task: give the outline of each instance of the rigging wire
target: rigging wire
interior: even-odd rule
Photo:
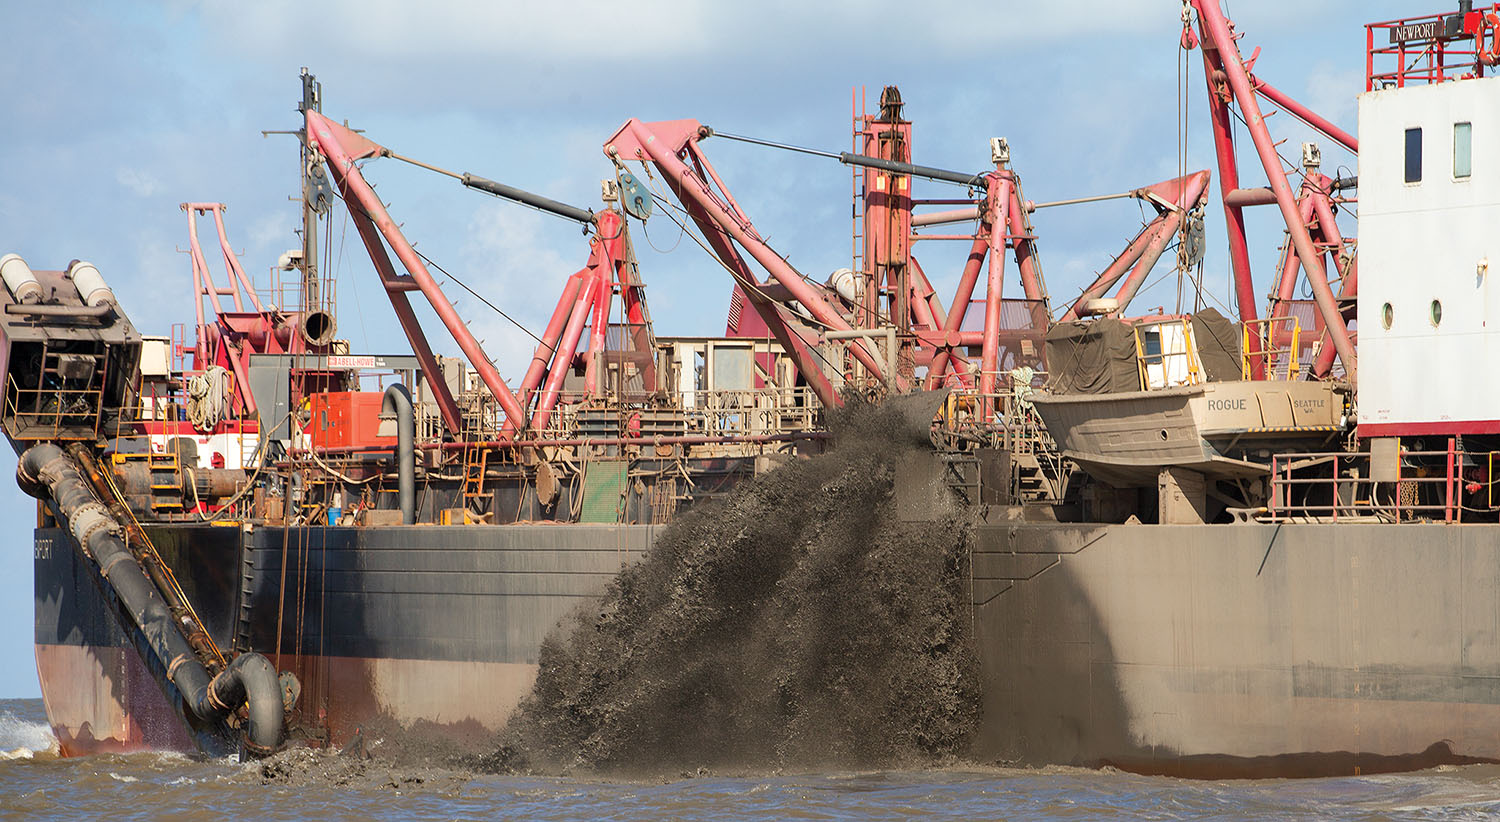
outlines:
[[[707,253],[727,271],[742,287],[765,297],[765,293],[760,284],[744,282],[737,273],[721,260],[717,254],[691,231],[687,229],[683,222],[670,215],[670,211],[676,211],[691,219],[691,214],[685,209],[657,192],[656,187],[648,184],[655,182],[654,177],[647,172],[648,186],[654,200],[668,210],[669,217],[675,222]],[[788,263],[788,266],[797,277],[818,290],[827,290],[827,286],[812,279]],[[896,324],[887,313],[883,313],[876,309],[873,313],[878,322],[888,325]],[[831,330],[836,330],[815,319],[798,314],[799,318],[807,323]]]
[[[684,234],[689,237],[726,271],[741,288],[752,291],[763,298],[770,299],[753,279],[748,281],[726,263],[702,240],[672,213],[671,207],[662,212],[681,228]],[[817,356],[825,365],[836,373],[842,374],[843,368],[833,363],[819,350],[819,346],[812,345],[805,347]],[[667,206],[673,206],[653,190],[651,192],[653,199]],[[799,320],[807,320],[826,329],[829,327],[810,318],[805,318],[798,314]]]
[[[546,346],[545,342],[524,325],[484,297],[450,272],[412,245],[412,250],[424,261],[429,265],[435,268],[481,302],[540,344]],[[341,190],[335,189],[335,193],[348,209],[359,208],[360,212],[368,219],[375,223],[375,218],[358,203],[350,203],[343,195]]]

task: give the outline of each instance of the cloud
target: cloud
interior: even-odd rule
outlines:
[[[122,167],[116,171],[116,182],[140,197],[150,197],[162,189],[161,181],[148,172],[138,168]]]

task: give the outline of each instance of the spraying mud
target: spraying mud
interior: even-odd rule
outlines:
[[[964,585],[971,527],[966,513],[941,510],[935,522],[899,522],[892,507],[894,474],[901,455],[913,447],[909,422],[898,410],[854,403],[835,420],[836,446],[825,455],[790,463],[741,486],[726,500],[685,514],[664,531],[645,560],[621,572],[602,599],[566,620],[543,645],[535,689],[513,715],[498,752],[471,764],[485,769],[662,773],[701,770],[765,771],[782,768],[887,767],[932,763],[965,751],[980,711],[977,664],[968,632],[968,601]]]

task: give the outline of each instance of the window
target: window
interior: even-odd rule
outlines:
[[[1418,128],[1410,128],[1405,131],[1405,183],[1419,183],[1422,178],[1422,130]]]
[[[1430,308],[1430,317],[1432,325],[1437,328],[1440,324],[1442,319],[1442,307],[1439,300],[1432,300]]]
[[[1454,143],[1453,174],[1455,179],[1470,178],[1472,171],[1472,127],[1470,122],[1454,123]]]
[[[1389,330],[1393,322],[1393,308],[1390,302],[1385,302],[1382,308],[1382,322],[1384,329]]]

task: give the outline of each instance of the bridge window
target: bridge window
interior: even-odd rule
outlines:
[[[1418,128],[1411,128],[1405,130],[1405,183],[1419,183],[1422,178],[1422,130]]]
[[[1468,122],[1454,123],[1454,179],[1470,178],[1472,170],[1472,125]]]

